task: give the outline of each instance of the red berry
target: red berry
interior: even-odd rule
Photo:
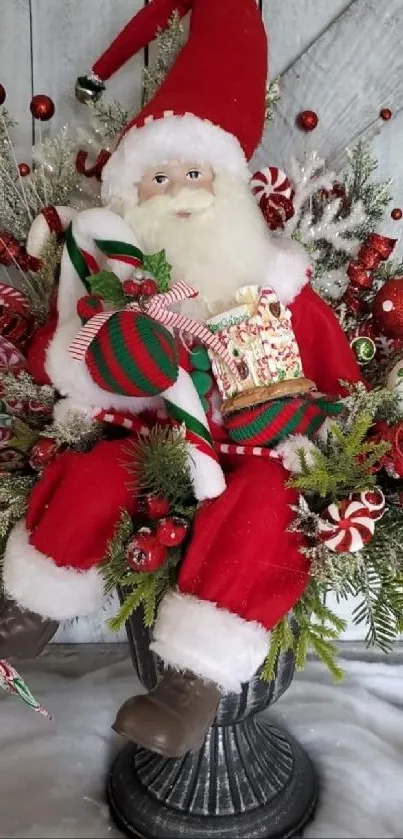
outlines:
[[[186,535],[187,529],[187,523],[181,518],[168,517],[160,520],[157,527],[157,535],[161,544],[168,547],[178,546],[182,543]]]
[[[150,296],[155,294],[158,290],[158,286],[155,280],[151,278],[148,278],[141,283],[140,289],[140,293],[143,295]]]
[[[170,508],[170,504],[164,497],[150,495],[146,497],[146,506],[147,514],[150,519],[157,519],[161,518],[165,516],[169,513]]]
[[[23,177],[29,175],[31,170],[29,164],[27,163],[23,162],[18,165],[19,174]]]
[[[314,130],[317,126],[319,121],[318,116],[315,111],[311,110],[306,110],[298,114],[296,122],[298,127],[302,130],[306,132],[310,132]]]
[[[144,573],[156,571],[163,565],[166,559],[166,549],[162,543],[158,540],[156,534],[152,532],[150,528],[144,527],[139,529],[137,533],[132,539],[126,549],[126,560],[128,565],[136,571]]]
[[[0,106],[3,105],[6,99],[6,92],[5,88],[1,83],[0,86]]]
[[[137,297],[140,292],[140,284],[133,279],[129,279],[124,281],[122,287],[125,294],[130,297]]]
[[[396,208],[395,208],[391,211],[391,215],[392,219],[396,221],[400,221],[401,220],[403,216],[403,212],[401,208]]]
[[[380,118],[384,121],[389,121],[392,117],[392,112],[390,108],[382,108],[380,112]]]

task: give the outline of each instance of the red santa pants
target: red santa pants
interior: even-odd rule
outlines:
[[[155,626],[153,648],[167,664],[191,670],[218,683],[226,690],[238,690],[241,683],[248,680],[263,661],[268,649],[268,630],[290,610],[305,588],[308,578],[307,563],[300,550],[303,537],[288,530],[293,515],[290,505],[296,503],[296,493],[286,487],[287,475],[279,462],[249,457],[240,460],[227,473],[227,489],[219,498],[203,504],[197,514],[192,538],[180,571],[177,590],[167,595],[161,603]],[[91,613],[102,605],[103,593],[102,577],[98,569],[123,509],[136,514],[137,500],[130,477],[127,440],[99,442],[90,453],[82,454],[65,453],[47,468],[31,495],[26,521],[18,524],[10,536],[5,557],[3,577],[6,590],[22,607],[59,620]]]

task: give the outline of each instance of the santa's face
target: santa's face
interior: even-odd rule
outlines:
[[[193,191],[201,189],[213,194],[214,173],[211,166],[205,164],[189,163],[178,161],[170,161],[162,167],[151,167],[146,170],[138,186],[138,198],[140,204],[156,196],[170,196],[174,198],[184,189]]]
[[[199,290],[198,313],[203,313],[199,302],[204,300],[203,315],[215,314],[233,303],[235,291],[242,285],[261,284],[268,257],[269,237],[263,218],[247,183],[242,179],[223,171],[213,171],[211,166],[193,161],[178,161],[172,160],[146,170],[136,188],[127,191],[118,209],[138,237],[140,246],[148,253],[164,249],[168,260],[173,267],[173,280],[185,280]]]

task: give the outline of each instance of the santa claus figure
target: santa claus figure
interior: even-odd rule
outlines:
[[[246,286],[269,287],[289,313],[304,378],[322,394],[341,396],[340,380],[358,381],[359,368],[334,315],[309,285],[309,259],[297,243],[272,238],[251,192],[248,163],[260,141],[264,123],[267,58],[266,35],[255,0],[151,0],[131,22],[78,85],[79,96],[96,95],[120,66],[155,37],[157,29],[165,26],[175,7],[182,15],[191,10],[190,37],[156,95],[125,130],[102,173],[103,205],[119,216],[144,253],[165,250],[174,282],[185,281],[200,294],[182,307],[192,317],[209,319],[236,306],[238,290]],[[236,692],[256,673],[267,655],[270,630],[291,609],[306,588],[310,573],[301,534],[289,531],[298,494],[287,486],[291,471],[298,467],[302,437],[293,438],[291,422],[287,441],[277,448],[272,459],[238,455],[221,457],[225,484],[200,505],[176,587],[161,602],[153,632],[152,650],[162,659],[166,673],[153,693],[128,700],[118,712],[114,728],[136,743],[169,756],[180,756],[201,744],[223,693]],[[135,517],[138,501],[122,464],[125,440],[103,440],[89,454],[62,454],[46,471],[33,492],[25,522],[19,523],[9,539],[4,565],[4,586],[14,606],[38,617],[40,630],[49,622],[91,613],[102,605],[102,581],[99,567],[123,507]],[[76,303],[86,290],[79,282],[68,289],[59,287],[58,311],[44,363],[50,378],[74,404],[92,410],[111,405],[111,388],[77,385],[73,358],[68,358],[68,345],[80,328]],[[219,415],[217,394],[209,408],[210,434],[223,442],[228,439]],[[134,412],[133,394],[125,394],[114,404]]]

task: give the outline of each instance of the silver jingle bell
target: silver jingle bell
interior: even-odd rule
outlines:
[[[105,89],[105,86],[102,81],[95,75],[84,76],[78,77],[75,87],[75,96],[78,101],[83,104],[87,104],[98,101]]]

